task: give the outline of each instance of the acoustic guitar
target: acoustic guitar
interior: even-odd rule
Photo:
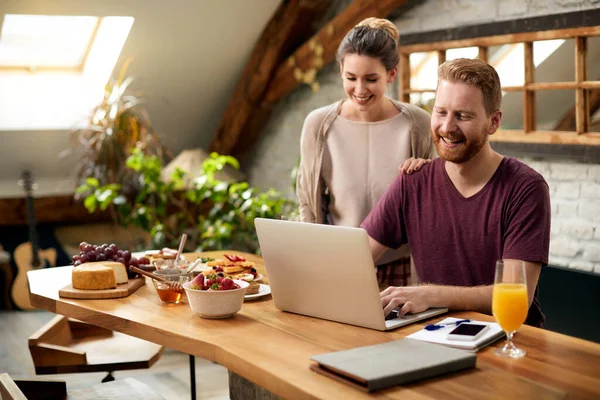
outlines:
[[[29,300],[29,287],[27,277],[27,272],[35,269],[44,268],[50,266],[55,266],[57,254],[53,247],[42,251],[39,247],[34,212],[34,202],[32,193],[36,185],[33,181],[30,171],[24,171],[19,183],[24,189],[26,193],[28,225],[29,231],[29,242],[20,244],[15,250],[13,255],[15,263],[17,267],[17,274],[12,287],[12,296],[14,304],[19,308],[23,310],[29,310],[33,309]]]

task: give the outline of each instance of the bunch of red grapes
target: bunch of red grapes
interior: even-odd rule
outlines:
[[[132,256],[129,250],[120,250],[116,244],[109,244],[95,245],[85,242],[81,242],[79,246],[80,251],[79,255],[75,255],[72,257],[73,265],[77,266],[87,262],[106,261],[112,261],[119,262],[125,265],[129,279],[137,276],[137,274],[129,270],[129,266],[135,266],[135,267],[147,265],[149,264],[149,259],[145,257],[138,259]]]

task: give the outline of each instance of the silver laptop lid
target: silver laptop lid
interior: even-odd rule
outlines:
[[[360,228],[325,225],[257,218],[255,224],[262,253],[272,292],[275,307],[281,310],[380,330],[386,329],[383,311],[380,301],[374,265],[366,231]]]

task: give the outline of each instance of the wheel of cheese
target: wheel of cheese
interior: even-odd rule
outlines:
[[[117,284],[127,283],[128,281],[127,271],[125,265],[119,262],[109,261],[102,261],[98,262],[89,262],[81,264],[79,267],[83,266],[86,267],[92,265],[99,265],[109,267],[113,269],[115,276]]]
[[[73,268],[72,273],[72,285],[74,289],[91,290],[111,289],[117,287],[115,274],[112,268],[104,265],[91,265],[81,264],[81,265]]]

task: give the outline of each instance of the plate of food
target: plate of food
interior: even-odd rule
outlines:
[[[254,262],[247,261],[241,256],[233,254],[225,254],[223,259],[205,258],[201,258],[195,262],[196,266],[192,271],[194,275],[202,274],[206,276],[213,274],[223,274],[224,277],[228,277],[234,279],[250,280],[258,281],[264,278],[264,276],[256,271]]]
[[[159,260],[174,260],[177,254],[177,250],[165,247],[159,250],[149,250],[137,252],[133,253],[132,255],[139,258],[141,257],[145,257],[149,259],[151,264]],[[181,259],[186,259],[182,254]]]
[[[244,300],[250,300],[262,297],[270,294],[271,292],[270,286],[265,284],[259,284],[255,282],[256,285],[258,285],[258,289],[256,289],[252,290],[253,284],[251,283],[247,290],[245,297],[244,295]],[[248,290],[252,292],[256,291],[256,293],[254,293],[248,294]]]

